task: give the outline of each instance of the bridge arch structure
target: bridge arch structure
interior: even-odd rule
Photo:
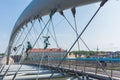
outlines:
[[[43,16],[48,15],[50,14],[52,10],[56,9],[57,11],[57,12],[72,8],[75,8],[76,7],[85,5],[101,1],[102,0],[68,0],[70,1],[66,0],[33,0],[23,12],[20,16],[16,22],[11,34],[10,40],[9,41],[8,50],[8,54],[12,53],[11,52],[11,49],[15,39],[17,35],[23,27],[25,25],[33,20],[40,18]]]
[[[34,26],[34,22],[35,20],[42,21],[42,17],[47,16],[45,15],[49,15],[50,19],[47,23],[46,20],[44,24],[44,21],[42,25],[49,27],[48,25],[51,25],[48,23],[51,19],[54,14],[54,13],[58,12],[65,18],[68,23],[72,28],[76,35],[75,35],[77,38],[77,40],[75,39],[76,40],[75,43],[78,42],[78,48],[79,46],[79,42],[78,40],[80,37],[77,31],[76,24],[75,24],[75,28],[73,28],[73,27],[65,16],[63,12],[64,10],[71,9],[73,16],[75,17],[76,10],[75,9],[75,8],[86,5],[98,2],[103,2],[99,5],[101,6],[105,4],[104,3],[108,0],[32,0],[32,1],[26,8],[20,16],[16,22],[12,31],[8,46],[7,60],[7,64],[10,64],[8,63],[9,61],[9,57],[12,53],[12,51],[16,51],[16,49],[22,46],[23,48],[23,50],[22,48],[21,51],[22,56],[23,54],[22,50],[25,52],[23,43],[21,40],[21,44],[17,44],[16,46],[17,41],[15,40],[19,40],[20,34],[22,34],[21,30],[24,34],[24,30],[27,26],[28,28],[29,23],[31,23],[33,27]],[[48,32],[52,37],[58,47],[57,41],[54,39],[56,39],[56,35],[54,34],[55,32],[53,28],[53,37],[49,31],[49,29],[46,29],[47,36],[48,36]],[[90,50],[83,40],[81,38],[81,40],[86,47],[87,47],[89,51]],[[46,28],[41,28],[40,36],[43,32],[43,30]],[[39,39],[36,39],[34,43],[34,45],[36,45],[36,41]],[[85,27],[87,27],[92,20],[92,19],[91,19],[87,26]],[[95,15],[96,15],[97,11],[93,17],[92,17],[93,19]],[[40,38],[39,34],[38,36],[37,34],[38,38]],[[17,54],[19,52],[13,52]],[[67,53],[71,50],[70,48]],[[52,22],[52,27],[54,27]],[[23,37],[26,38],[28,37],[26,36]],[[76,23],[75,19],[74,18],[75,23]],[[33,28],[29,28],[30,30]],[[30,35],[28,34],[26,33],[26,35]],[[67,56],[65,55],[66,56],[62,58],[64,58]],[[101,8],[97,9],[99,10]],[[72,48],[74,46],[73,44]],[[29,34],[29,29],[28,32]],[[22,40],[25,41],[24,39]],[[44,40],[43,42],[45,42]],[[43,56],[44,58],[44,55]],[[98,62],[99,64],[99,61]]]

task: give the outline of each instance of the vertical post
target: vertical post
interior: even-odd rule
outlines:
[[[111,78],[113,75],[113,69],[112,71],[113,66],[113,62],[111,60]]]
[[[86,76],[86,80],[89,80],[89,76],[87,74]]]
[[[76,70],[77,72],[77,68],[78,64],[77,65],[78,62],[76,58]]]
[[[69,59],[69,65],[68,63],[69,66],[69,70],[70,68],[70,61]]]
[[[7,66],[9,64],[9,60],[10,52],[11,51],[9,46],[7,54],[7,58],[5,59],[7,59],[6,64]]]
[[[98,68],[99,64],[98,66],[98,63],[96,63],[96,67],[95,74],[97,74]]]
[[[86,62],[85,60],[84,62],[84,71],[82,72],[85,72]]]
[[[82,75],[82,80],[85,80],[84,75]]]

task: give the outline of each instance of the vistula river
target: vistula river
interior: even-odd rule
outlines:
[[[43,68],[40,68],[37,66],[23,65],[22,66],[21,69],[20,66],[22,65],[20,65],[11,65],[10,67],[7,65],[6,65],[2,71],[1,74],[4,74],[5,72],[8,68],[9,67],[9,70],[8,71],[5,77],[4,76],[4,80],[12,80],[12,79],[14,75],[18,70],[19,68],[20,68],[20,69],[18,73],[17,74],[16,78],[14,79],[17,80],[38,80],[37,78],[38,76],[39,80],[47,80],[48,80],[49,76],[50,78],[51,72],[51,71],[47,69]],[[62,76],[62,74],[60,73],[54,73],[54,76],[52,77],[56,77],[49,80],[53,80],[79,80],[79,79],[74,77],[68,76]],[[89,79],[90,80],[98,80],[96,79],[91,79],[93,78]],[[81,80],[83,80],[80,76],[79,78],[81,78]],[[85,78],[84,78],[84,80],[88,80]]]

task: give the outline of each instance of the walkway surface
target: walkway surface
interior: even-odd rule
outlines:
[[[38,67],[37,66],[33,66],[23,65],[19,72],[18,73],[16,77],[16,80],[32,80],[38,78],[36,77],[43,78],[49,78],[52,73],[51,72],[51,71],[45,68],[40,68],[40,70],[38,73]],[[12,80],[13,77],[15,73],[18,69],[20,66],[21,65],[11,65],[10,68],[7,73],[5,77],[4,76],[4,80]],[[64,76],[59,73],[56,73],[55,72],[54,77],[59,77]],[[5,71],[7,70],[8,66],[5,66],[5,67],[2,72],[1,75],[1,76],[4,75]],[[38,75],[39,73],[39,77]]]

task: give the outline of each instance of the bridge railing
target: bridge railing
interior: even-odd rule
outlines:
[[[110,75],[108,76],[115,77],[119,77],[120,71],[120,58],[115,58],[117,59],[113,58],[66,58],[59,67],[62,68],[71,70],[84,72],[86,73],[99,74],[97,75],[101,74],[106,76]],[[44,58],[43,57],[42,62],[40,58],[39,59],[35,58],[37,59],[31,59],[33,58],[29,59],[27,61],[27,59],[22,62],[24,63],[38,65],[44,65],[48,66],[57,67],[60,62],[62,59],[63,58]]]

